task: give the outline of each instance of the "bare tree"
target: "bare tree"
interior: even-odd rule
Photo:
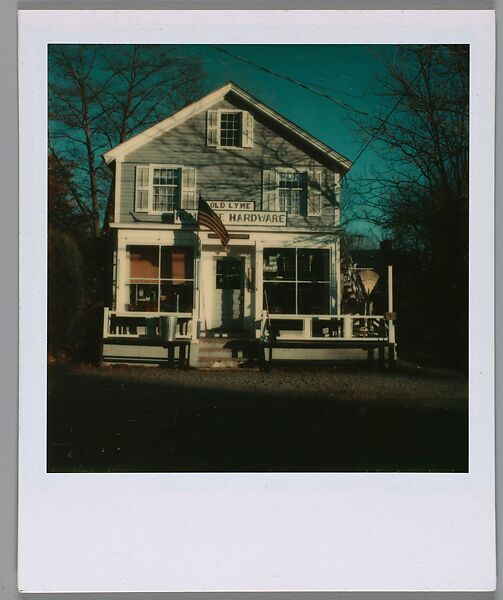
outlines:
[[[62,158],[74,164],[75,178],[81,210],[89,220],[94,237],[102,234],[101,217],[105,228],[108,222],[108,215],[113,198],[111,172],[103,166],[100,156],[105,150],[116,145],[198,97],[202,93],[203,75],[201,63],[196,59],[179,56],[175,48],[154,45],[122,46],[55,45],[49,49],[49,92],[50,150],[55,159]]]
[[[417,248],[426,253],[431,251],[432,235],[440,216],[447,216],[449,220],[466,217],[468,202],[468,125],[469,113],[468,74],[469,52],[466,46],[407,46],[399,49],[394,63],[387,63],[389,78],[381,82],[382,93],[396,103],[392,113],[383,118],[358,122],[360,129],[371,142],[380,159],[380,165],[366,180],[362,180],[358,192],[366,217],[390,232],[404,246]]]
[[[386,96],[392,109],[378,118],[360,122],[359,126],[379,157],[378,166],[368,177],[359,182],[357,192],[361,212],[395,241],[395,245],[414,258],[414,274],[410,275],[409,286],[414,286],[416,310],[410,319],[421,319],[432,328],[432,337],[449,346],[453,353],[465,348],[468,312],[468,234],[469,144],[469,50],[468,46],[450,45],[446,46],[407,46],[399,48],[392,63],[387,63],[389,77],[379,82],[382,95]]]

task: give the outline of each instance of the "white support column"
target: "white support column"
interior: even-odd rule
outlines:
[[[341,313],[342,294],[341,285],[341,264],[340,241],[340,236],[338,233],[335,245],[335,262],[336,296],[336,314],[338,317]]]
[[[311,317],[307,317],[303,319],[303,336],[304,338],[308,338],[312,337],[312,319]]]
[[[192,341],[196,341],[198,338],[200,328],[199,324],[200,320],[200,281],[202,244],[197,231],[194,232],[196,240],[194,247],[196,256],[195,255],[194,274],[194,295],[193,302],[194,304],[192,312],[193,316],[191,325],[192,329],[191,333]]]
[[[129,268],[129,263],[126,250],[127,241],[122,230],[119,230],[118,235],[117,247],[116,282],[116,310],[120,312],[124,311],[127,300],[126,282],[128,273],[127,272]]]
[[[260,320],[264,309],[263,302],[263,246],[257,242],[255,249],[255,316],[255,320]]]
[[[353,320],[351,315],[344,315],[343,318],[343,339],[352,339],[353,335]]]
[[[393,269],[392,265],[388,265],[388,312],[393,314]],[[395,343],[395,327],[393,318],[388,320],[389,334],[389,343]]]

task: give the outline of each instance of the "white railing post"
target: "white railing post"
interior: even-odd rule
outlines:
[[[343,338],[346,339],[352,339],[353,335],[353,330],[352,332],[353,324],[353,320],[351,315],[344,315],[343,318]]]
[[[109,311],[108,307],[104,307],[103,324],[103,339],[107,338],[109,333]]]
[[[311,328],[312,319],[310,318],[305,318],[301,321],[303,321],[303,336],[304,338],[308,338],[312,336],[311,333],[312,326]]]

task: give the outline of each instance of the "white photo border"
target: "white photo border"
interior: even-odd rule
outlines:
[[[494,397],[494,149],[495,77],[494,11],[259,11],[114,11],[30,11],[19,12],[20,207],[19,446],[19,589],[32,592],[213,591],[487,591],[495,587]],[[47,44],[52,43],[166,43],[229,44],[292,43],[371,44],[470,43],[470,292],[469,473],[443,474],[380,473],[112,474],[58,474],[46,472],[46,335]]]

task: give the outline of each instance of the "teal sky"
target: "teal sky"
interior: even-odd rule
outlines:
[[[378,95],[389,76],[385,61],[392,61],[397,47],[389,45],[227,45],[219,46],[229,52],[273,71],[281,75],[298,81],[339,101],[335,102],[320,96],[294,83],[273,75],[206,45],[189,45],[178,48],[181,53],[192,54],[201,58],[208,78],[207,91],[218,87],[232,80],[260,100],[351,160],[355,159],[366,142],[355,126],[354,118],[367,119],[350,108],[383,118],[394,103]],[[358,179],[366,176],[379,161],[372,144],[365,151],[347,176],[348,186],[355,185]],[[350,225],[349,229],[359,233],[369,233],[374,237],[380,238],[379,231],[357,220]]]
[[[287,77],[300,81],[359,110],[375,115],[381,115],[389,109],[389,105],[376,96],[380,80],[387,77],[387,70],[381,58],[392,61],[394,46],[341,45],[226,45],[221,47],[231,53],[249,60]],[[182,51],[199,56],[203,60],[208,79],[208,89],[215,88],[231,80],[348,158],[353,159],[362,147],[363,141],[350,118],[356,116],[355,112],[286,80],[274,76],[208,46],[184,46]]]
[[[383,117],[389,112],[393,101],[379,95],[390,76],[385,63],[394,61],[396,46],[384,45],[223,45],[219,47],[232,54],[271,70],[282,76],[278,77],[208,45],[180,45],[176,47],[178,56],[194,56],[201,59],[206,76],[201,94],[209,92],[232,80],[251,94],[349,159],[353,161],[366,143],[355,123],[356,118],[367,120],[375,116]],[[375,167],[379,167],[379,160],[372,144],[364,152],[345,179],[350,191]],[[350,224],[350,229],[363,233],[368,232],[379,238],[379,232],[357,219]],[[283,77],[291,78],[321,93],[332,97],[335,101],[321,96]],[[49,68],[49,79],[56,80],[57,74]]]

